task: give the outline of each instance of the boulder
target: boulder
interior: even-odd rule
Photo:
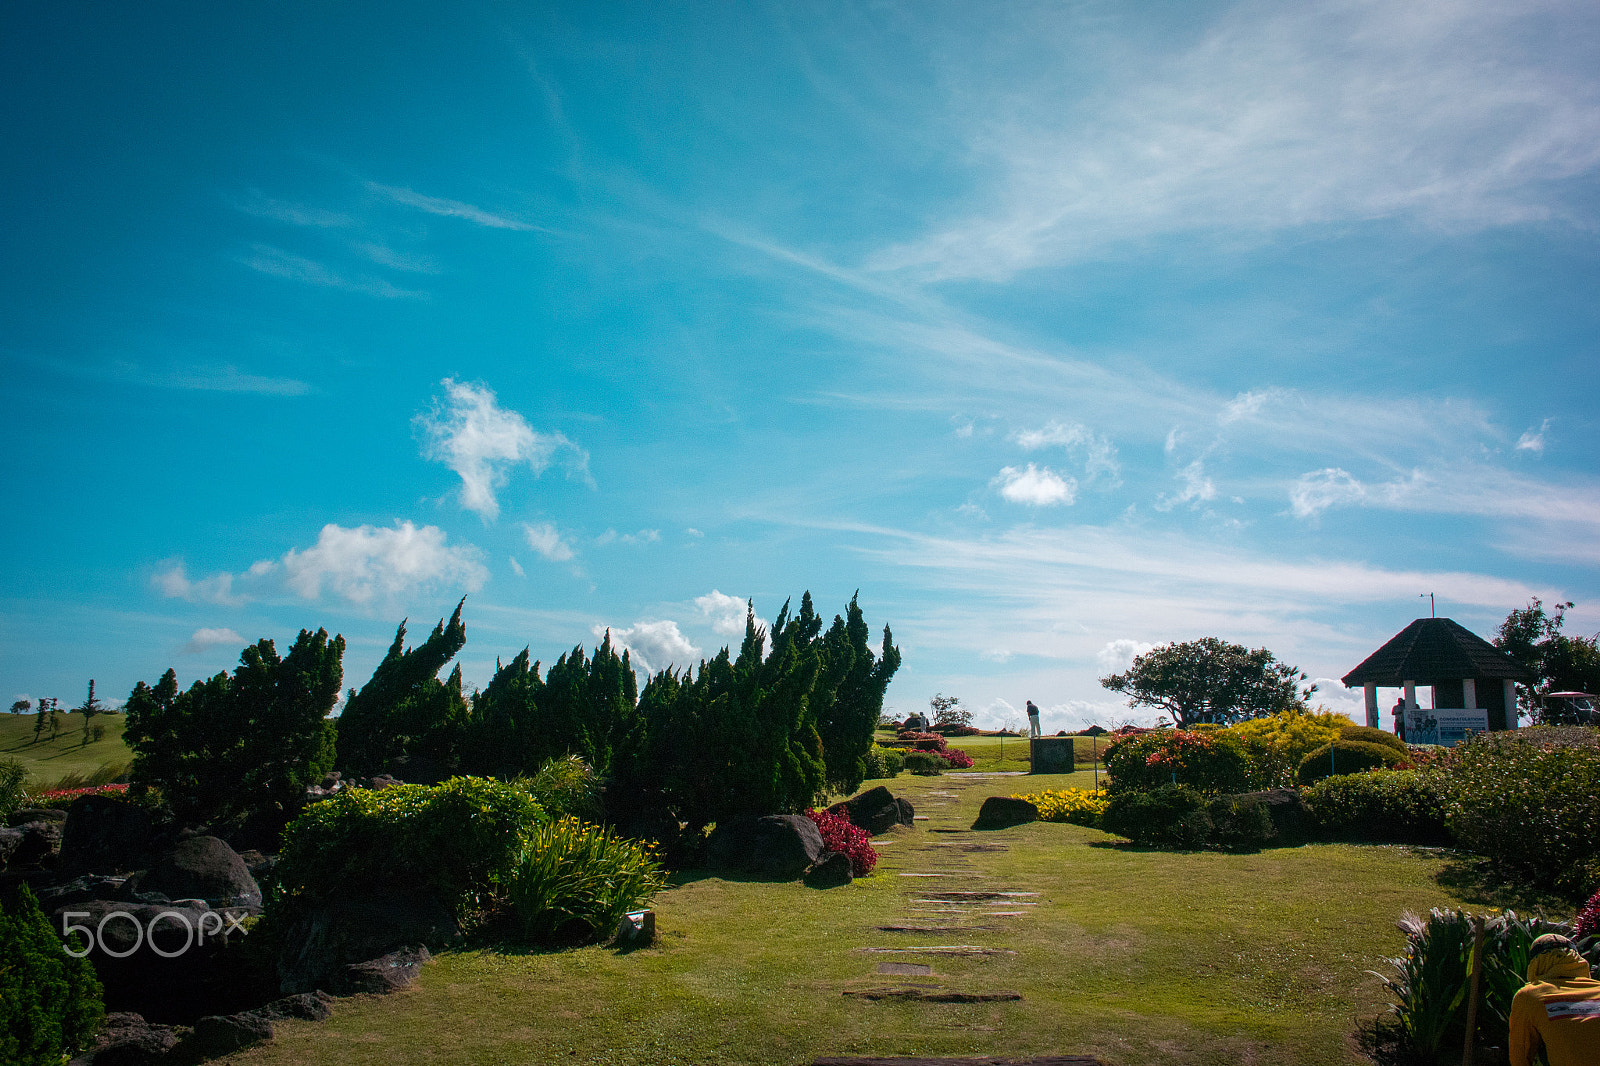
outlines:
[[[203,1059],[216,1058],[255,1044],[273,1039],[273,1026],[270,1020],[251,1011],[232,1015],[202,1017],[196,1021],[191,1034],[182,1044],[185,1054]]]
[[[157,828],[150,811],[141,805],[101,795],[83,795],[73,801],[65,821],[58,868],[64,876],[73,877],[88,873],[108,874],[133,870],[146,866],[147,853]]]
[[[320,1022],[331,1016],[334,997],[323,991],[315,991],[281,998],[250,1012],[271,1022],[286,1018],[295,1018]]]
[[[6,827],[0,829],[0,868],[8,865],[12,856],[18,849],[22,841],[23,835],[20,829]]]
[[[805,875],[804,880],[809,887],[818,888],[836,887],[850,884],[853,879],[853,867],[849,856],[841,852],[826,852]]]
[[[824,849],[820,833],[811,819],[803,815],[770,815],[758,819],[733,822],[717,826],[708,843],[708,861],[713,868],[732,871],[755,879],[770,880],[794,880],[821,857]]]
[[[430,893],[398,892],[352,900],[337,900],[313,906],[283,930],[278,961],[279,989],[289,995],[325,988],[331,990],[345,982],[345,967],[374,960],[398,950],[419,945],[446,946],[460,937],[460,928],[451,910]]]
[[[1274,789],[1237,795],[1233,798],[1243,806],[1259,806],[1265,808],[1273,827],[1273,832],[1266,846],[1295,846],[1305,843],[1311,836],[1309,818],[1299,792],[1292,789]]]
[[[1000,829],[1037,821],[1039,817],[1039,810],[1031,801],[1010,797],[991,796],[984,801],[977,819],[973,825],[973,829]]]
[[[413,982],[430,956],[426,947],[418,946],[396,950],[376,959],[345,966],[332,983],[334,992],[343,995],[368,994],[387,994],[406,987]]]
[[[67,816],[67,811],[50,808],[36,808],[24,807],[13,811],[6,821],[7,825],[15,827],[34,822],[52,822],[65,823]]]
[[[112,900],[119,899],[126,877],[104,877],[96,875],[87,875],[49,888],[37,893],[39,906],[47,913],[92,900]]]
[[[885,786],[877,786],[853,798],[834,805],[829,810],[843,815],[853,824],[870,834],[877,835],[888,831],[896,826],[914,826],[914,809],[908,800],[896,797]]]
[[[147,871],[133,879],[137,883],[133,890],[142,893],[159,893],[170,899],[202,898],[215,907],[245,907],[258,908],[263,904],[260,889],[243,860],[227,843],[217,837],[198,835],[181,840],[154,863]]]
[[[60,848],[62,836],[62,823],[55,821],[34,821],[15,827],[20,836],[7,861],[8,865],[15,867],[47,865],[55,860]]]
[[[93,1046],[72,1060],[68,1066],[148,1066],[167,1058],[186,1033],[185,1029],[147,1023],[141,1014],[129,1012],[108,1013]]]

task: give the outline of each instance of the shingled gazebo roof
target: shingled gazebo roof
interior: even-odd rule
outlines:
[[[1370,683],[1386,687],[1398,687],[1409,681],[1424,684],[1460,679],[1497,679],[1532,680],[1530,673],[1504,652],[1448,618],[1418,618],[1341,679],[1347,688]]]

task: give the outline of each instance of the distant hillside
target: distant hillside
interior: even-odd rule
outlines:
[[[0,759],[20,761],[30,772],[26,788],[33,790],[52,785],[66,775],[75,773],[87,776],[106,763],[125,766],[132,762],[132,753],[122,740],[125,718],[120,714],[96,715],[91,726],[105,726],[103,739],[83,745],[83,715],[66,712],[60,713],[61,729],[54,741],[49,739],[48,726],[41,742],[34,743],[35,714],[0,713]]]

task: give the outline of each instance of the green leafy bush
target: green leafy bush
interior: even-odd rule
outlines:
[[[1265,717],[1247,720],[1229,727],[1226,732],[1243,745],[1250,759],[1253,787],[1259,789],[1292,787],[1296,784],[1299,763],[1307,754],[1324,744],[1339,739],[1342,729],[1350,724],[1346,717],[1331,712],[1290,709]]]
[[[1463,911],[1433,909],[1425,919],[1408,913],[1397,924],[1408,940],[1404,957],[1386,959],[1393,973],[1379,976],[1391,998],[1388,1010],[1398,1022],[1404,1051],[1422,1061],[1435,1061],[1442,1051],[1456,1052],[1465,1042],[1466,1000],[1470,989],[1473,918]],[[1484,917],[1485,933],[1483,957],[1482,1006],[1478,1014],[1476,1037],[1480,1046],[1507,1046],[1512,999],[1524,983],[1531,944],[1541,933],[1573,934],[1567,924],[1520,917],[1508,910],[1503,914]],[[1593,965],[1600,965],[1600,942],[1591,937],[1576,944]]]
[[[26,769],[21,763],[15,760],[0,761],[0,820],[4,819],[24,804],[27,798],[23,787],[26,776]]]
[[[401,784],[378,790],[352,789],[313,805],[285,829],[283,850],[275,874],[287,896],[316,900],[343,897],[397,884],[433,889],[447,903],[463,912],[511,875],[529,833],[543,818],[543,808],[527,793],[510,784],[490,779],[461,777],[433,786]]]
[[[1173,845],[1186,848],[1203,848],[1210,836],[1214,825],[1205,810],[1207,801],[1204,795],[1190,786],[1167,784],[1148,791],[1112,792],[1101,819],[1103,830],[1140,844],[1155,845]]]
[[[1391,769],[1407,762],[1406,756],[1398,753],[1391,747],[1362,741],[1339,740],[1319,747],[1306,756],[1299,765],[1299,778],[1302,784],[1308,784],[1333,775],[1352,774],[1372,769]]]
[[[1600,871],[1600,750],[1587,747],[1547,747],[1512,738],[1479,737],[1456,748],[1441,774],[1446,795],[1445,818],[1451,833],[1461,847],[1489,858],[1501,875],[1561,891],[1581,900],[1600,885],[1594,882]]]
[[[643,907],[665,884],[665,874],[647,845],[612,835],[609,829],[568,817],[533,826],[509,883],[508,901],[521,933],[535,941],[585,939],[608,936],[627,912]]]
[[[602,811],[602,785],[591,766],[576,754],[547,760],[531,777],[515,779],[515,785],[530,794],[549,816],[554,818],[570,816],[597,821]]]
[[[914,750],[906,753],[904,760],[904,768],[914,774],[931,775],[938,775],[948,766],[947,762],[936,753]]]
[[[1237,796],[1220,796],[1209,799],[1205,812],[1213,826],[1205,841],[1205,847],[1228,851],[1253,851],[1265,846],[1275,830],[1268,809],[1261,804],[1244,800]]]
[[[1111,791],[1147,791],[1163,785],[1185,785],[1206,794],[1236,793],[1250,790],[1252,783],[1251,760],[1242,742],[1227,731],[1155,730],[1118,740],[1105,750],[1102,762],[1111,776]]]
[[[1324,835],[1344,839],[1437,845],[1449,844],[1443,786],[1438,776],[1414,770],[1373,770],[1362,773],[1328,777],[1304,789],[1301,795],[1309,815]]]
[[[1373,743],[1390,748],[1403,757],[1408,757],[1410,753],[1406,744],[1398,737],[1392,733],[1381,729],[1365,726],[1354,725],[1346,721],[1341,729],[1340,740]]]
[[[874,745],[865,757],[866,771],[866,779],[882,779],[896,777],[904,767],[905,760],[904,753],[897,749]]]
[[[88,959],[69,956],[25,884],[0,905],[0,1062],[21,1066],[59,1066],[67,1053],[86,1047],[102,1019],[101,986]],[[80,935],[75,933],[78,951],[84,947]]]

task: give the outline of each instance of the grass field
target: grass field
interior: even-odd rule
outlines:
[[[63,711],[59,716],[62,729],[53,741],[47,729],[41,742],[34,743],[35,715],[0,713],[0,760],[16,760],[26,767],[29,775],[26,787],[31,791],[44,790],[72,773],[89,775],[106,763],[125,765],[131,762],[133,755],[122,740],[125,718],[121,714],[97,715],[92,725],[104,725],[105,733],[101,740],[83,744],[83,716]]]
[[[948,738],[946,746],[964,751],[974,759],[973,772],[1029,771],[1030,767],[1028,737],[969,736]],[[1084,769],[1091,769],[1096,750],[1103,752],[1106,745],[1104,740],[1087,737],[1073,737],[1075,752],[1079,765]],[[880,731],[877,737],[881,740],[893,739],[893,731]]]
[[[798,884],[740,883],[691,871],[656,899],[661,937],[655,946],[627,953],[599,946],[547,952],[460,950],[437,957],[412,988],[390,997],[342,1000],[327,1023],[284,1022],[275,1043],[234,1055],[229,1061],[254,1066],[338,1061],[344,1066],[426,1063],[681,1063],[802,1064],[826,1054],[992,1056],[1091,1053],[1109,1064],[1357,1063],[1352,1039],[1357,1023],[1383,1006],[1372,970],[1403,947],[1393,921],[1404,911],[1461,903],[1471,888],[1445,888],[1456,862],[1448,852],[1400,847],[1319,845],[1242,855],[1153,851],[1124,846],[1093,830],[1043,822],[987,834],[967,831],[984,797],[1091,783],[1081,772],[1047,777],[900,777],[887,784],[916,805],[921,821],[887,836],[878,872],[846,888],[818,892]],[[1022,999],[1006,1002],[945,1003],[847,996],[873,988],[1013,993]],[[973,890],[1039,893],[995,903],[919,902],[944,893]],[[928,965],[926,977],[878,973],[885,961]],[[963,944],[992,954],[929,951]],[[890,931],[915,926],[949,931]]]

